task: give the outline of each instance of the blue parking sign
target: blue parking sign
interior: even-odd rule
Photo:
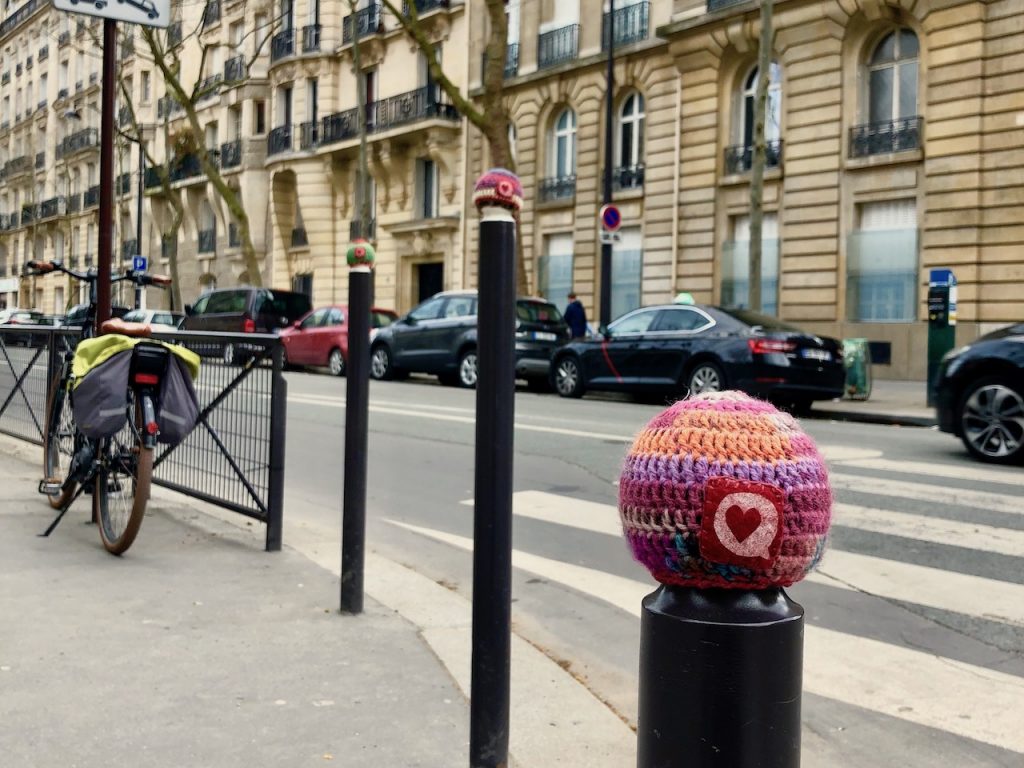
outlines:
[[[134,255],[132,258],[132,270],[136,272],[145,272],[147,269],[147,257],[140,255]]]

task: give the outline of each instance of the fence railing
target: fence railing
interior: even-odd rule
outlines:
[[[224,81],[229,84],[238,82],[246,79],[246,60],[244,55],[239,55],[225,61],[224,74]]]
[[[220,154],[221,166],[224,170],[237,167],[241,165],[242,142],[240,138],[233,141],[225,143],[221,145],[221,156]]]
[[[178,446],[158,446],[154,466],[154,483],[267,524],[266,550],[280,550],[282,540],[287,384],[283,376],[284,350],[275,335],[178,332],[170,334],[153,334],[154,338],[181,344],[199,354],[203,361],[196,389],[201,411],[196,427]],[[62,356],[77,341],[78,329],[19,325],[16,332],[9,326],[0,328],[0,433],[41,445],[45,435],[46,405]],[[245,365],[225,364],[227,357]],[[79,503],[87,513],[88,504]],[[42,455],[39,470],[42,478]]]
[[[539,188],[539,197],[541,202],[566,199],[571,198],[575,195],[576,183],[576,175],[545,178],[540,181]]]
[[[320,24],[311,24],[302,28],[302,53],[312,53],[320,50],[321,44],[321,36],[322,28]]]
[[[733,175],[747,173],[752,169],[753,147],[748,145],[734,145],[726,148],[724,153],[725,175]],[[783,152],[783,141],[766,141],[765,168],[778,168],[782,162]]]
[[[216,249],[216,237],[217,235],[216,228],[198,230],[197,245],[198,253],[214,253]]]
[[[910,118],[872,123],[853,127],[850,132],[850,157],[854,158],[917,149],[921,147],[922,119],[919,115]]]
[[[275,62],[283,58],[294,55],[295,51],[295,29],[286,29],[275,34],[271,40],[271,62]]]
[[[622,166],[614,168],[612,176],[613,186],[616,190],[638,189],[643,187],[644,183],[645,169],[645,165],[639,164],[634,166]]]
[[[538,68],[545,68],[576,59],[578,50],[578,40],[579,24],[572,24],[540,34],[538,38]]]
[[[356,11],[356,13],[344,17],[342,24],[342,39],[344,45],[350,43],[355,39],[379,32],[382,22],[381,5],[375,0],[371,0],[370,4],[366,7]]]
[[[626,45],[646,39],[649,35],[649,2],[644,1],[617,8],[614,15],[614,46]],[[607,51],[609,42],[608,37],[608,30],[610,14],[604,13],[602,19],[602,50]]]
[[[293,138],[292,126],[286,125],[273,128],[268,136],[267,155],[273,155],[292,150]]]

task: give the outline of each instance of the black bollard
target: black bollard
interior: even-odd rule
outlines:
[[[689,588],[663,586],[643,600],[641,635],[637,766],[641,768],[796,768],[800,766],[800,729],[802,670],[803,609],[778,588],[758,591]]]
[[[472,648],[470,709],[470,768],[504,768],[508,761],[510,696],[512,502],[515,374],[515,212],[521,204],[521,187],[517,178],[506,171],[491,170],[477,182],[474,199],[481,212],[479,247],[478,370],[476,401]]]
[[[348,358],[346,368],[346,410],[340,598],[340,612],[357,614],[363,611],[367,475],[370,305],[371,272],[374,256],[373,247],[364,241],[356,241],[348,250],[347,258],[350,266],[348,311]]]

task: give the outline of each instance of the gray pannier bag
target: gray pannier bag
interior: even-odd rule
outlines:
[[[92,439],[107,438],[117,433],[127,424],[128,386],[133,350],[129,349],[116,354],[89,371],[72,391],[72,406],[75,422],[81,432]]]
[[[177,445],[189,434],[196,424],[199,413],[199,404],[188,368],[176,355],[172,354],[165,373],[162,379],[157,416],[159,442],[171,445]]]

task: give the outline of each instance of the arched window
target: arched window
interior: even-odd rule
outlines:
[[[213,210],[208,201],[203,200],[200,206],[199,212],[198,253],[214,253],[216,249],[216,219]]]
[[[875,48],[868,62],[868,121],[873,124],[906,119],[917,116],[919,42],[915,34],[907,29],[900,29],[885,36]]]
[[[777,142],[781,136],[781,104],[782,100],[781,77],[781,67],[774,61],[770,66],[770,77],[766,102],[765,125],[765,137],[767,142]],[[756,93],[759,74],[759,68],[755,66],[745,80],[742,96],[740,139],[742,145],[745,149],[753,147]]]
[[[617,162],[618,168],[635,168],[644,163],[644,139],[645,105],[643,96],[637,92],[632,92],[623,102],[620,112],[619,136]]]
[[[553,177],[567,177],[575,175],[576,169],[575,143],[576,139],[576,116],[572,108],[564,108],[553,124],[551,135],[549,158],[549,175]]]

